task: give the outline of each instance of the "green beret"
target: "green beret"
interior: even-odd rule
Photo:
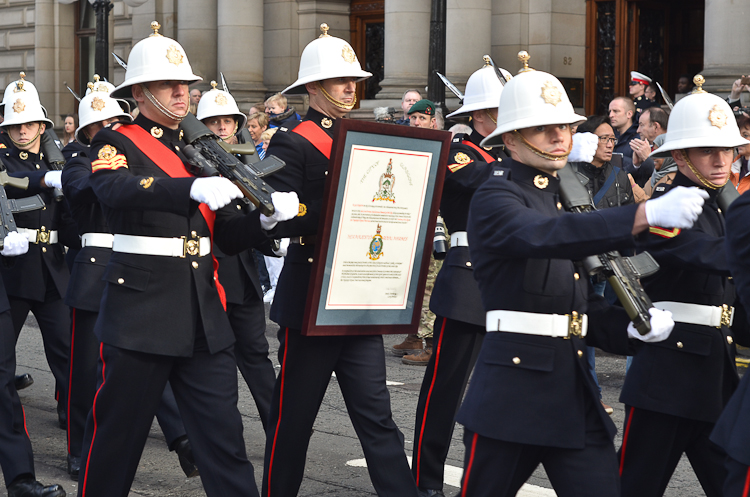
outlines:
[[[414,104],[408,111],[408,115],[419,112],[431,116],[435,116],[435,106],[433,102],[427,99],[422,99]]]

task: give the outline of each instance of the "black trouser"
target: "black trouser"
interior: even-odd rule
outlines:
[[[727,476],[724,484],[723,493],[723,497],[750,497],[750,466],[740,462],[728,456],[725,462],[725,467],[727,471]]]
[[[79,483],[79,497],[127,497],[153,420],[167,382],[171,383],[193,450],[204,488],[209,497],[258,496],[251,463],[247,460],[241,416],[237,408],[237,379],[235,358],[231,347],[210,355],[204,338],[197,342],[192,357],[171,357],[130,351],[103,344],[101,348],[98,385],[93,407],[87,421]]]
[[[63,301],[54,285],[48,284],[44,303],[32,300],[9,297],[13,327],[17,339],[28,316],[29,312],[33,313],[38,323],[42,336],[45,353],[49,367],[56,381],[56,399],[62,409],[67,405],[68,376],[68,363],[70,348],[70,311]]]
[[[13,331],[11,315],[9,311],[0,313],[0,464],[5,480],[6,486],[13,482],[18,476],[26,474],[34,475],[34,465],[32,447],[26,429],[23,408],[14,385],[16,361],[15,351],[16,337]]]
[[[262,496],[287,497],[297,495],[303,476],[307,449],[313,425],[333,372],[335,372],[349,415],[362,446],[371,480],[378,495],[393,497],[404,496],[415,497],[417,492],[405,455],[399,430],[392,419],[389,393],[385,384],[386,372],[382,336],[302,336],[299,331],[286,328],[279,331],[281,372],[275,384],[266,446]]]
[[[626,406],[626,415],[623,433],[623,443],[618,453],[623,497],[639,497],[662,496],[683,453],[686,454],[705,492],[708,497],[721,497],[726,471],[724,464],[726,456],[723,450],[708,439],[715,423],[692,420],[648,410]]]
[[[73,456],[81,457],[82,447],[87,417],[93,403],[98,378],[97,374],[100,344],[93,332],[98,313],[72,308],[71,315],[72,329],[70,359],[70,371],[67,421],[68,453]],[[186,433],[171,387],[167,384],[156,414],[157,419],[170,449],[174,449],[173,444]]]
[[[248,294],[243,304],[227,304],[227,313],[236,338],[235,353],[238,367],[250,390],[255,402],[264,430],[266,430],[276,376],[273,364],[269,357],[269,346],[265,335],[266,327],[264,303],[255,295]],[[245,285],[249,292],[255,292],[254,288],[250,285]]]
[[[434,327],[433,352],[428,362],[417,405],[412,462],[412,472],[418,487],[426,489],[443,489],[444,467],[455,423],[455,417],[486,332],[484,327],[437,316]]]

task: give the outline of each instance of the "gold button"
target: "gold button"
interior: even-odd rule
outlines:
[[[40,169],[40,165],[36,164],[38,165],[35,165],[36,170],[37,169]]]
[[[580,276],[577,272],[575,273],[574,274],[574,280],[579,280]]]
[[[677,347],[677,348],[682,349],[684,346],[682,342],[678,342],[676,343]]]
[[[93,256],[91,259],[90,257],[90,262],[94,263],[95,261],[96,263],[96,260]]]
[[[124,279],[122,278],[118,278],[117,282],[119,283],[117,284],[122,284],[124,283]]]
[[[42,252],[45,253],[46,253],[47,249],[46,247],[42,247]]]
[[[467,261],[466,264],[467,267],[471,267],[472,265],[473,264],[469,261]]]
[[[197,232],[195,231],[191,231],[191,236],[193,237],[197,237]]]
[[[311,263],[313,262],[313,258],[308,258],[308,262]]]
[[[562,204],[559,202],[557,202],[556,206],[558,210],[561,210],[562,208]]]
[[[192,267],[196,269],[200,266],[199,265],[198,262],[194,261],[192,263]]]
[[[236,205],[236,208],[239,210],[241,210],[242,206],[241,208],[241,205],[237,204],[239,205]]]
[[[326,177],[328,175],[328,171],[325,171],[324,175],[325,173]]]
[[[583,352],[582,350],[578,350],[577,353],[579,357],[582,357],[583,356]]]
[[[729,344],[733,344],[733,337],[731,336],[727,336],[727,343]]]
[[[521,363],[521,359],[518,357],[514,357],[512,360],[513,363],[517,365]]]
[[[48,208],[45,206],[41,208],[43,209],[41,210],[45,210]]]

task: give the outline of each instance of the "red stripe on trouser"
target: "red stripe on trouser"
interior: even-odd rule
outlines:
[[[281,420],[284,388],[286,360],[286,358],[289,345],[289,329],[288,326],[285,330],[285,339],[284,352],[282,360],[282,365],[280,377],[280,387],[279,410],[277,425],[275,430],[271,453],[269,460],[267,473],[268,475],[267,480],[268,496],[270,497],[271,493],[271,482],[272,470],[276,444]]]
[[[23,422],[24,424],[24,429],[28,438],[30,439],[26,422],[25,410],[22,405]]]
[[[71,331],[71,340],[69,362],[70,365],[69,370],[68,397],[67,398],[67,438],[68,454],[70,454],[71,447],[70,438],[70,425],[71,419],[70,410],[71,394],[73,382],[72,374],[73,373],[74,348],[76,325],[76,309],[72,308]]]
[[[96,409],[98,396],[105,383],[105,369],[106,365],[103,356],[103,344],[100,344],[100,358],[102,361],[102,384],[97,391],[95,395],[92,407],[92,415],[94,423],[94,429],[86,463],[86,468],[84,480],[82,484],[82,489],[81,496],[85,497],[86,493],[86,486],[89,475],[89,466],[96,435],[97,427],[97,416]]]
[[[435,358],[431,383],[427,395],[420,432],[419,444],[417,448],[416,475],[416,485],[419,486],[420,480],[421,458],[423,437],[430,403],[431,396],[436,379],[440,357],[441,346],[444,335],[444,331],[447,319],[442,317],[443,321],[441,328],[440,337],[437,346],[434,350]]]
[[[749,466],[746,475],[746,477],[744,489],[742,495],[742,497],[748,497],[750,489],[750,468]]]
[[[469,480],[471,471],[473,464],[478,437],[478,433],[474,433],[472,440],[472,445],[471,447],[469,461],[465,470],[462,484],[462,488],[461,497],[466,497]]]
[[[626,425],[621,449],[620,460],[619,473],[621,477],[622,474],[624,463],[625,454],[629,433],[634,411],[634,407],[630,407],[630,411],[628,417],[628,421]]]

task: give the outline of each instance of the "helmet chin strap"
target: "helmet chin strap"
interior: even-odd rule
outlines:
[[[724,186],[729,180],[729,175],[727,175],[727,180],[722,184],[717,184],[710,181],[695,167],[689,158],[686,150],[682,149],[680,152],[684,161],[685,161],[689,168],[700,182],[706,187],[714,190],[718,189]]]
[[[318,81],[317,84],[323,95],[329,102],[338,108],[348,111],[352,111],[357,102],[356,92],[352,103],[347,104],[336,99],[329,94],[322,85],[320,81]]]
[[[13,144],[20,149],[22,147],[28,147],[32,145],[39,138],[41,134],[41,127],[42,129],[41,123],[38,128],[37,132],[33,138],[28,142],[24,143],[20,143],[16,141],[11,137],[9,132],[8,135],[10,138]]]
[[[222,138],[223,141],[227,142],[233,138],[236,134],[238,130],[239,122],[236,121],[236,118],[235,121],[235,126],[233,132],[225,138]]]
[[[572,139],[568,151],[562,154],[553,154],[545,152],[541,150],[532,144],[527,140],[523,136],[518,130],[514,130],[513,133],[519,140],[523,145],[531,151],[538,156],[548,160],[556,161],[567,160],[573,146]]]
[[[183,115],[179,115],[171,111],[165,107],[162,103],[158,101],[155,97],[150,91],[145,84],[140,84],[140,86],[148,100],[163,114],[169,118],[177,122],[181,122],[185,118],[189,112],[189,110]]]

